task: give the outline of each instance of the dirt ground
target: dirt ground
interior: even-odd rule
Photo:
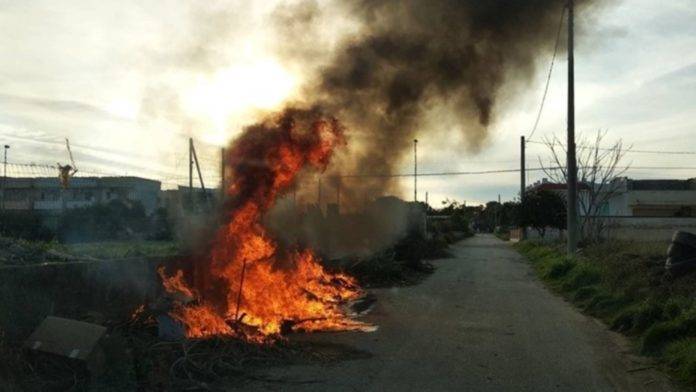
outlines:
[[[336,343],[366,353],[353,359],[331,364],[277,367],[268,369],[262,380],[243,385],[245,390],[258,391],[462,391],[494,391],[504,390],[527,391],[572,391],[582,390],[605,391],[664,391],[677,390],[664,375],[656,371],[649,359],[634,355],[627,341],[598,322],[581,314],[560,298],[547,291],[537,280],[525,260],[506,244],[492,236],[482,235],[460,242],[452,247],[453,258],[435,261],[437,271],[419,286],[374,290],[379,303],[365,319],[379,326],[378,331],[371,333],[344,333],[297,336],[292,338]]]

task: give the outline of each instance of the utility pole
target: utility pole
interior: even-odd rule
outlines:
[[[427,208],[429,205],[429,192],[426,191],[425,196],[425,202]]]
[[[197,158],[197,153],[192,143],[191,145],[191,149],[193,157],[200,183],[203,194],[204,199],[207,199],[207,194],[202,175],[198,159]]]
[[[189,208],[192,209],[193,205],[193,139],[189,137],[189,187],[188,192],[189,204]]]
[[[520,201],[523,201],[526,189],[526,161],[525,152],[526,144],[525,137],[521,135],[520,148]]]
[[[525,137],[521,135],[520,150],[520,203],[524,203],[526,188],[526,150],[526,144]],[[521,240],[526,238],[526,229],[523,225],[520,229]]]
[[[8,145],[4,145],[4,158],[3,171],[2,188],[2,192],[1,209],[3,213],[5,210],[5,191],[7,175],[7,159],[8,149],[11,147]]]
[[[567,241],[567,250],[568,256],[574,256],[577,250],[577,245],[579,237],[578,228],[577,203],[577,170],[575,136],[575,97],[574,74],[574,0],[569,0],[568,4],[568,108],[567,118],[568,123],[567,136]]]
[[[418,140],[414,138],[414,202],[418,202],[417,195],[417,177],[418,173],[417,156],[417,146]]]

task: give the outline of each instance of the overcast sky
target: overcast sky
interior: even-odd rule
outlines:
[[[285,64],[277,57],[284,40],[294,39],[273,34],[268,19],[280,2],[239,1],[201,8],[205,2],[163,1],[0,1],[0,52],[0,141],[10,145],[9,162],[51,164],[68,161],[63,138],[70,137],[78,167],[84,174],[137,175],[161,179],[167,188],[187,181],[187,136],[195,137],[208,182],[215,185],[220,147],[261,111],[280,106],[284,100],[296,97],[308,70]],[[696,10],[692,0],[657,2],[650,0],[609,1],[589,22],[577,43],[576,73],[578,133],[590,134],[601,128],[608,131],[608,142],[621,138],[637,150],[696,151],[696,138],[692,136],[696,119]],[[550,58],[540,58],[537,78],[522,91],[503,91],[495,122],[483,150],[474,153],[458,146],[443,150],[441,142],[419,137],[420,170],[424,172],[516,169],[519,163],[519,137],[530,132],[541,99]],[[515,197],[519,186],[519,174],[508,174],[420,179],[420,191],[428,191],[433,205],[447,198],[477,203],[495,199],[499,193],[505,201]],[[564,136],[566,55],[562,53],[556,64],[540,126],[533,139],[556,134]],[[627,174],[634,178],[686,178],[696,176],[696,169],[682,170],[637,169],[656,166],[696,167],[693,155],[631,154],[625,160],[636,168]],[[325,24],[325,39],[319,46],[327,51],[354,27],[338,10]],[[528,165],[537,168],[539,159],[548,160],[544,146],[529,144]],[[9,175],[54,175],[46,169],[10,167]],[[405,179],[403,197],[412,194],[411,181]],[[543,174],[530,172],[529,181],[539,180]],[[410,163],[404,162],[404,171],[410,171]]]

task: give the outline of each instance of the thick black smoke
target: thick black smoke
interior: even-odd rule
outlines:
[[[351,151],[335,167],[336,172],[393,173],[406,152],[410,151],[414,137],[443,138],[447,140],[463,140],[470,149],[476,150],[486,138],[488,128],[494,120],[499,104],[498,96],[503,86],[522,85],[533,77],[538,57],[552,50],[565,1],[561,0],[345,0],[345,4],[363,27],[360,32],[349,38],[339,47],[333,60],[321,69],[312,89],[312,96],[318,96],[321,104],[349,125]],[[293,25],[292,13],[284,9],[283,22],[297,31],[303,31],[299,25],[321,19],[308,11],[318,8],[302,4]],[[374,196],[392,189],[390,183],[382,179],[369,180],[361,179],[359,193],[371,192]],[[445,109],[441,127],[425,126],[424,119],[430,111]],[[575,1],[581,13],[590,0]],[[453,128],[461,130],[459,135],[444,134]]]

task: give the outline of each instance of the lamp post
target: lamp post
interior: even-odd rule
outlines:
[[[414,191],[414,202],[418,202],[417,195],[417,177],[418,173],[417,156],[417,146],[418,140],[414,138]]]
[[[7,159],[8,149],[11,147],[8,145],[4,145],[4,159],[3,168],[2,189],[2,197],[0,206],[2,211],[4,212],[5,208],[5,190],[7,174]]]

